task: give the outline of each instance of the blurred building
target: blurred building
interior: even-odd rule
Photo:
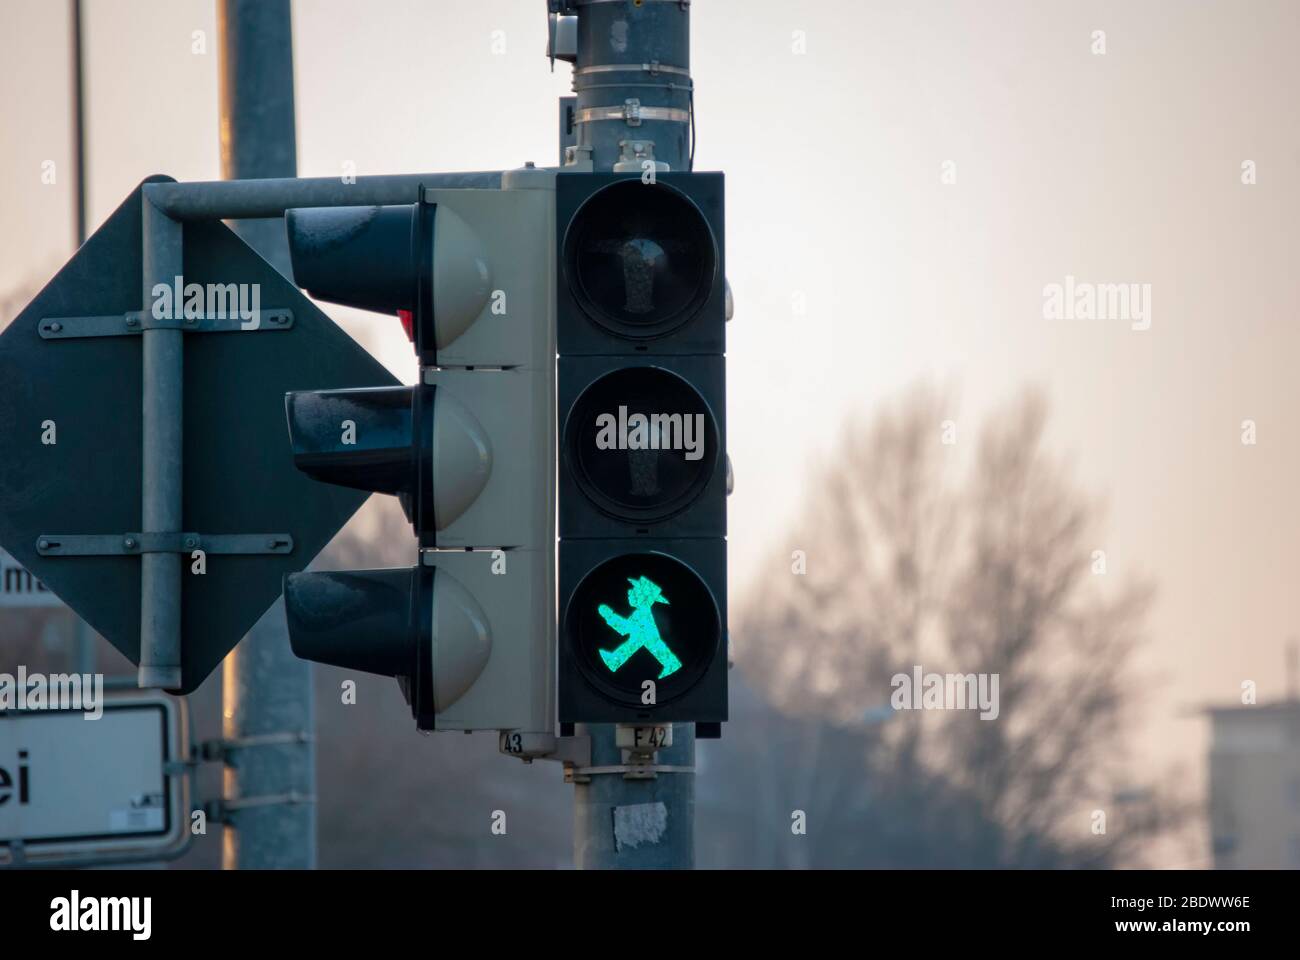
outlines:
[[[1214,866],[1219,869],[1262,868],[1300,868],[1300,699],[1267,704],[1214,708],[1208,710],[1212,725],[1209,764],[1209,817]]]

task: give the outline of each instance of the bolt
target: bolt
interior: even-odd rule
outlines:
[[[266,545],[268,549],[275,549],[279,545],[279,541],[275,539],[267,539]]]
[[[49,324],[47,329],[52,332],[57,333],[62,330],[62,324],[58,322],[53,322]]]
[[[126,537],[124,541],[124,546],[128,549],[135,549],[136,545],[135,539],[130,537]]]
[[[48,539],[40,539],[38,542],[38,549],[43,551],[48,549],[50,545]]]
[[[134,317],[128,317],[126,320],[126,325],[129,327],[136,327],[139,323],[138,319]]]
[[[185,543],[186,547],[192,549],[196,546],[197,542],[195,538],[191,537],[185,539]]]

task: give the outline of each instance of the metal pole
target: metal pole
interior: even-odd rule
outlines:
[[[223,663],[223,729],[227,752],[222,788],[227,820],[223,835],[223,866],[228,869],[313,868],[316,863],[316,843],[313,691],[311,663],[294,657],[289,646],[282,601],[278,601]],[[290,6],[288,0],[219,0],[221,173],[227,178],[290,178],[297,174]],[[234,221],[234,231],[287,277],[291,271],[282,219]]]
[[[75,167],[75,180],[77,191],[74,214],[75,218],[76,242],[78,247],[85,241],[87,220],[85,178],[83,49],[82,36],[83,18],[81,0],[72,0],[69,14],[72,37],[72,67],[71,90],[73,113],[73,152]]]
[[[666,162],[673,170],[690,170],[692,163],[690,108],[693,88],[689,73],[689,4],[654,1],[641,4],[589,3],[576,3],[578,45],[574,70],[579,161],[589,155],[595,171],[612,170],[632,141],[653,143],[654,160]],[[694,867],[694,724],[674,724],[672,747],[658,750],[657,763],[685,768],[691,772],[661,772],[653,780],[628,780],[619,772],[592,774],[589,783],[575,784],[575,865],[582,869],[690,869]],[[617,766],[624,761],[616,744],[614,725],[579,725],[577,732],[590,735],[592,767]],[[635,127],[627,123],[625,105],[634,98],[638,104]],[[642,64],[652,63],[669,68],[647,76]]]
[[[218,3],[220,130],[222,175],[227,181],[296,176],[296,136],[292,57],[292,30],[289,0],[222,0]],[[259,222],[233,224],[240,237],[286,276],[292,276],[283,223],[279,219]]]
[[[84,243],[87,233],[84,84],[83,15],[81,0],[71,0],[69,13],[71,32],[71,56],[72,135],[76,190],[74,217],[75,227],[75,243],[78,248]],[[74,621],[74,660],[76,672],[84,674],[94,673],[96,657],[93,633],[81,618],[71,613]]]
[[[590,782],[575,784],[574,861],[578,869],[692,869],[694,865],[694,773],[695,751],[694,724],[673,724],[673,746],[657,751],[656,764],[681,767],[691,772],[660,772],[654,780],[628,780],[620,773],[590,773]],[[621,765],[625,759],[615,743],[615,726],[607,724],[579,725],[575,732],[591,736],[591,764],[593,768]]]
[[[281,219],[286,210],[298,207],[401,204],[415,202],[418,187],[500,189],[503,171],[482,172],[405,174],[361,176],[345,183],[338,177],[316,178],[297,178],[159,183],[150,185],[151,199],[173,218],[185,222],[218,219],[273,218],[281,235],[284,229]]]
[[[142,532],[178,533],[182,530],[183,331],[151,328],[142,333],[142,411],[143,431]],[[138,680],[139,687],[175,688],[180,686],[181,554],[151,551],[141,555],[141,629]],[[142,198],[143,236],[143,309],[148,310],[155,284],[171,286],[182,271],[182,227],[146,199]]]

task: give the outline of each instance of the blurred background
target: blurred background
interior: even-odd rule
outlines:
[[[1290,637],[1300,632],[1294,549],[1300,538],[1300,442],[1290,366],[1300,351],[1295,226],[1300,209],[1300,132],[1295,109],[1300,8],[1295,2],[830,2],[692,5],[699,169],[727,172],[728,270],[737,312],[728,330],[728,440],[737,483],[729,504],[732,719],[720,741],[699,744],[697,862],[702,867],[997,866],[1300,867],[1300,714]],[[570,91],[570,66],[547,64],[541,0],[300,1],[293,5],[300,176],[492,169],[557,162],[556,98]],[[573,800],[556,764],[523,765],[497,753],[495,736],[417,735],[393,682],[359,675],[357,704],[340,703],[341,670],[316,669],[321,867],[571,866]],[[215,8],[206,0],[85,0],[88,227],[93,230],[144,176],[220,177]],[[9,322],[75,249],[67,3],[0,0],[0,217],[0,324]],[[1000,715],[891,709],[891,677],[917,664],[929,671],[1000,674]],[[321,557],[320,567],[407,565],[412,545],[395,501],[373,498]],[[72,618],[62,610],[0,611],[0,664],[72,668]],[[1046,319],[1045,286],[1078,282],[1150,285],[1149,329],[1125,319]],[[397,321],[327,305],[326,312],[408,384],[417,371]],[[220,671],[190,700],[197,738],[220,735]],[[174,866],[215,867],[221,845],[215,830]],[[105,672],[132,672],[106,642],[98,644]],[[494,809],[510,811],[508,834],[490,833]],[[794,811],[805,812],[808,834],[791,833]]]

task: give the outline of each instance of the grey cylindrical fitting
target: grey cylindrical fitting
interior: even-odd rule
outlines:
[[[689,5],[670,0],[579,0],[577,51],[574,73],[578,148],[589,147],[595,170],[609,170],[621,157],[620,141],[653,141],[655,160],[665,162],[674,170],[687,170],[690,162],[690,121],[692,83],[689,72]]]

